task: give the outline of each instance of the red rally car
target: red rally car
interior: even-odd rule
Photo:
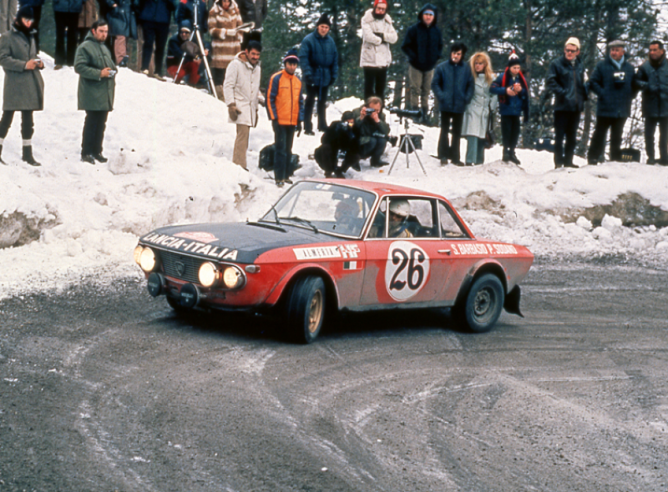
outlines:
[[[306,180],[294,184],[258,222],[186,225],[163,227],[141,237],[133,256],[148,278],[148,292],[155,297],[164,295],[172,309],[184,310],[200,307],[249,312],[282,311],[283,321],[294,340],[308,344],[318,336],[327,313],[395,308],[452,308],[455,315],[473,332],[486,332],[494,326],[502,309],[520,315],[520,283],[527,274],[533,261],[533,254],[523,246],[476,238],[448,201],[439,195],[390,184],[347,180]]]

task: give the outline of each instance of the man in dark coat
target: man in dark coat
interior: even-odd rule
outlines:
[[[457,42],[452,45],[450,51],[450,59],[440,64],[436,67],[431,86],[436,98],[441,114],[441,129],[438,146],[438,155],[442,165],[447,164],[449,158],[453,164],[461,165],[460,154],[460,142],[464,112],[468,103],[473,99],[475,84],[470,67],[463,61],[468,47],[463,43]],[[452,139],[449,143],[448,136],[452,121]]]
[[[409,92],[408,96],[407,107],[411,109],[422,108],[423,118],[427,115],[429,110],[428,103],[429,93],[434,73],[434,68],[441,55],[443,47],[443,40],[441,32],[437,25],[437,11],[435,6],[428,3],[420,11],[418,15],[418,22],[409,28],[401,48],[408,57],[409,62],[408,75]]]
[[[107,161],[102,152],[102,146],[108,113],[113,110],[116,66],[110,51],[104,43],[108,35],[108,26],[106,21],[98,20],[93,25],[91,31],[77,50],[75,60],[75,72],[79,74],[78,95],[78,109],[86,111],[82,142],[82,161],[95,165],[96,160],[103,163]]]
[[[660,154],[659,164],[668,165],[668,63],[663,43],[659,41],[652,41],[649,46],[649,59],[639,68],[634,81],[634,89],[642,91],[642,109],[645,120],[645,141],[648,164],[655,164],[655,144],[654,135],[658,124],[660,133],[659,144]]]
[[[129,38],[137,39],[137,26],[135,12],[139,4],[138,0],[104,0],[109,8],[106,17],[109,27],[109,36],[112,37],[113,51],[116,63],[122,67],[127,66],[129,57],[127,45]]]
[[[609,128],[611,133],[610,140],[610,159],[618,162],[621,158],[620,150],[623,131],[626,120],[630,115],[632,101],[634,97],[633,82],[635,74],[634,68],[625,58],[625,43],[618,40],[608,44],[609,56],[597,64],[590,80],[590,89],[598,95],[596,124],[587,157],[589,164],[597,164],[605,149],[606,136]]]
[[[168,74],[172,77],[177,84],[182,80],[186,80],[187,84],[195,87],[200,80],[199,69],[201,62],[199,48],[197,44],[190,40],[191,29],[191,25],[188,20],[184,20],[178,33],[169,39],[166,62]],[[179,64],[181,69],[177,75]]]
[[[238,0],[237,5],[243,22],[248,23],[252,22],[255,25],[252,31],[243,33],[243,39],[241,45],[242,50],[246,50],[247,41],[254,40],[261,42],[261,37],[263,22],[267,15],[267,0]]]
[[[0,36],[0,64],[4,70],[5,76],[3,94],[3,113],[0,122],[0,154],[14,115],[14,111],[21,111],[22,115],[21,133],[23,140],[23,161],[35,166],[41,165],[33,159],[31,139],[34,131],[33,116],[33,111],[42,110],[44,105],[44,83],[39,70],[44,68],[43,62],[37,58],[36,44],[33,36],[32,23],[33,12],[31,7],[23,7],[18,12],[11,31]]]
[[[318,130],[323,132],[327,129],[326,112],[326,104],[329,87],[333,84],[338,75],[338,54],[335,42],[329,35],[331,23],[327,15],[323,14],[319,19],[317,23],[316,31],[309,34],[303,39],[300,47],[299,56],[302,72],[302,77],[306,90],[306,96],[304,110],[304,127],[306,135],[314,135],[311,119],[316,96],[318,97],[317,111],[318,117]]]
[[[383,102],[381,98],[376,96],[371,96],[367,101],[365,105],[353,111],[354,119],[354,131],[358,137],[359,147],[359,158],[363,159],[370,158],[370,163],[371,167],[380,167],[388,165],[388,162],[382,160],[382,156],[390,138],[390,126],[386,123],[385,115],[382,111],[383,107]],[[359,171],[359,165],[355,161],[351,161],[351,166]]]
[[[555,94],[554,116],[555,138],[554,158],[555,168],[566,167],[578,167],[573,164],[573,159],[576,143],[577,131],[587,95],[584,66],[579,57],[580,49],[580,41],[576,38],[571,36],[566,42],[563,56],[553,61],[550,65],[546,82],[548,90]],[[564,150],[564,137],[567,143]]]
[[[149,76],[149,67],[155,43],[155,66],[154,77],[163,81],[162,72],[165,49],[168,38],[172,13],[176,8],[175,0],[140,0],[139,14],[138,19],[142,27],[144,39],[141,60],[141,72]]]
[[[356,134],[353,128],[354,122],[354,115],[350,110],[343,113],[340,121],[332,122],[323,134],[321,140],[322,145],[315,150],[314,156],[317,163],[325,172],[325,177],[330,178],[334,173],[337,178],[344,178],[343,174],[348,168],[357,163],[357,168],[359,168],[357,152],[358,150],[358,143]],[[338,152],[345,152],[344,160],[340,169],[338,166]]]
[[[54,59],[55,63],[54,69],[58,70],[65,65],[69,66],[73,66],[78,39],[78,23],[79,15],[82,10],[83,4],[83,0],[53,0],[53,5],[55,25],[56,42]],[[67,41],[67,48],[64,47]]]

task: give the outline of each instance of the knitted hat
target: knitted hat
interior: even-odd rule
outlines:
[[[581,47],[579,39],[575,37],[571,37],[566,41],[565,46],[570,44],[571,45],[576,46],[579,51]]]
[[[520,65],[520,61],[518,56],[517,56],[514,51],[509,57],[507,65],[508,69],[509,68],[515,65]]]
[[[180,25],[180,31],[184,31],[191,32],[192,28],[192,25],[190,21],[186,19],[187,20],[183,20]]]
[[[291,48],[286,54],[283,59],[283,63],[285,64],[289,61],[295,63],[299,63],[299,61],[298,52],[296,48]]]
[[[383,4],[387,6],[388,4],[388,0],[374,0],[374,8],[379,4]]]
[[[608,43],[608,48],[612,48],[616,47],[625,48],[625,44],[623,41],[619,40],[615,40]]]
[[[24,6],[18,10],[16,17],[16,20],[23,19],[21,18],[25,19],[34,20],[34,12],[32,7],[30,6]]]
[[[315,26],[326,25],[330,27],[331,27],[331,22],[327,14],[322,14],[320,18],[318,20]]]
[[[346,111],[342,113],[341,121],[347,121],[351,119],[354,119],[354,115],[352,111]]]

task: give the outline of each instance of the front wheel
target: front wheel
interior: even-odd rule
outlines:
[[[292,287],[287,300],[286,311],[290,338],[297,343],[310,343],[316,339],[320,332],[324,321],[326,292],[322,277],[310,276],[298,280]]]
[[[476,333],[481,333],[489,331],[493,328],[499,317],[503,308],[504,302],[504,291],[503,286],[498,277],[492,274],[486,274],[475,280],[468,293],[463,304],[459,310],[460,317],[469,330]]]

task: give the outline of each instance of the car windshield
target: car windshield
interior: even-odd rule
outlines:
[[[314,182],[300,182],[291,188],[260,221],[283,225],[289,225],[309,229],[317,233],[323,233],[351,237],[360,237],[376,197],[373,193],[345,186]]]

